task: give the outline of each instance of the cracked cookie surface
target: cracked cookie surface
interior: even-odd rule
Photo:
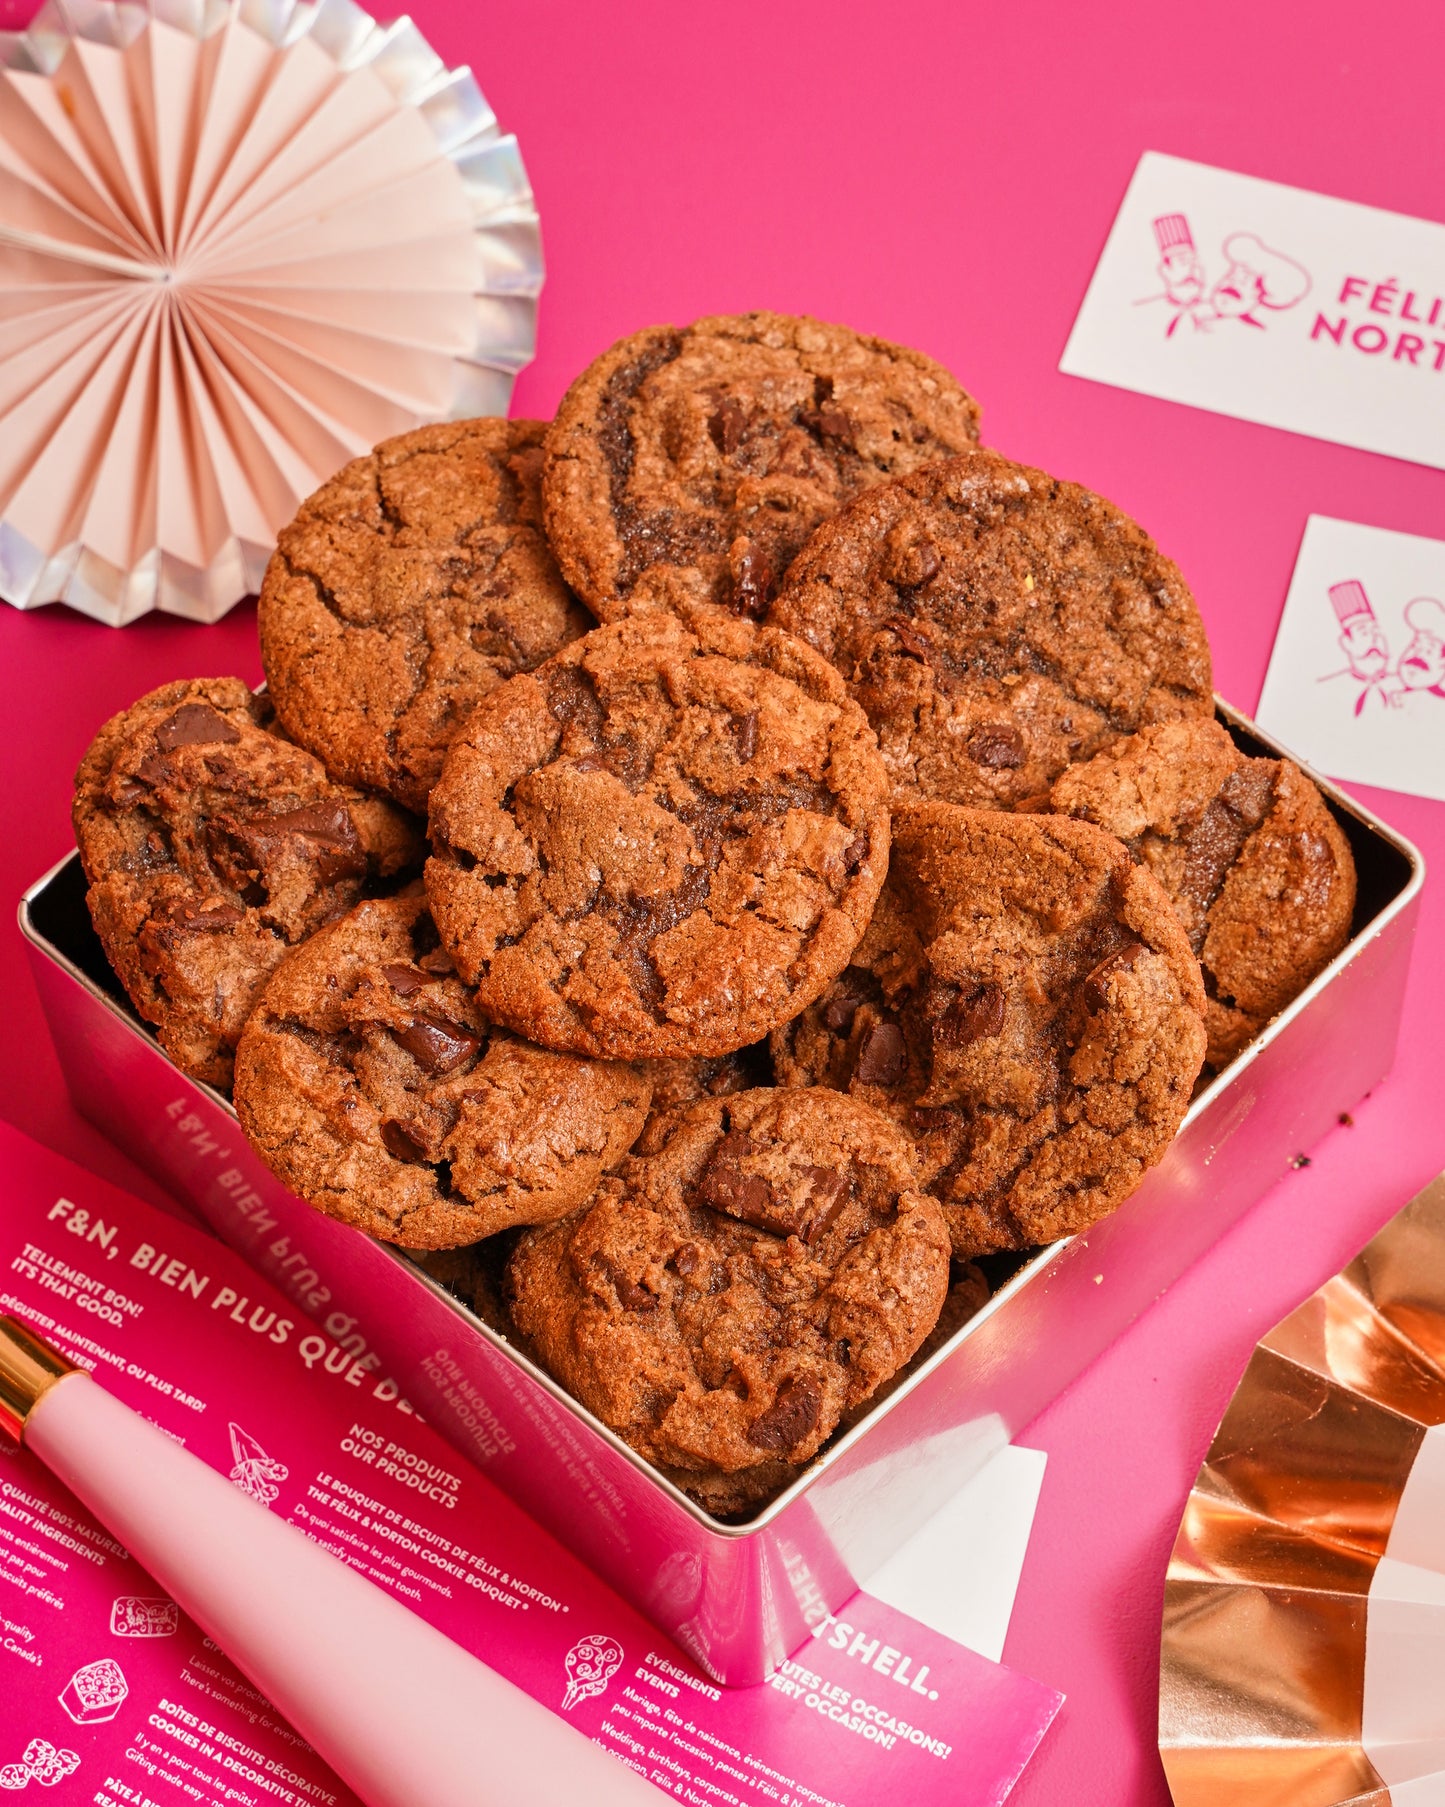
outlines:
[[[489,418],[428,426],[384,442],[347,466],[307,500],[280,536],[262,587],[258,616],[263,662],[277,711],[289,734],[324,760],[332,775],[380,789],[423,814],[449,741],[480,698],[509,676],[532,668],[592,624],[563,581],[542,532],[540,492],[543,423]]]
[[[712,605],[757,618],[815,526],[865,488],[977,443],[978,407],[947,371],[919,353],[806,317],[763,313],[705,318],[682,330],[660,325],[619,341],[573,382],[548,433],[544,490],[548,533],[568,580],[600,619],[611,620],[631,607]]]
[[[1116,838],[1086,823],[1055,816],[1001,813],[932,802],[895,816],[892,866],[878,909],[849,966],[814,1005],[772,1037],[779,1083],[833,1086],[874,1105],[906,1127],[915,1141],[922,1185],[942,1203],[958,1258],[1043,1244],[1086,1227],[1121,1204],[1167,1147],[1187,1108],[1205,1051],[1204,992],[1198,966],[1163,889]]]
[[[512,1226],[540,1223],[578,1208],[604,1173],[626,1153],[646,1117],[650,1086],[636,1068],[549,1053],[493,1027],[441,948],[422,895],[366,902],[314,938],[273,977],[244,1032],[237,1052],[235,1104],[246,1135],[272,1172],[311,1204],[382,1239],[423,1250],[465,1245]]]
[[[774,1487],[814,1455],[841,1420],[909,1360],[938,1320],[949,1282],[948,1237],[938,1205],[919,1190],[909,1138],[876,1111],[833,1091],[765,1089],[701,1103],[680,1114],[656,1154],[631,1158],[603,1184],[586,1212],[522,1236],[508,1266],[513,1319],[559,1381],[636,1450],[685,1485],[691,1483],[720,1511],[736,1510],[753,1492],[749,1477]]]
[[[95,929],[130,998],[175,1063],[193,1077],[223,1088],[230,1085],[234,1047],[243,1023],[268,976],[295,945],[352,906],[369,886],[419,864],[423,850],[418,824],[388,801],[330,781],[319,759],[270,730],[271,706],[237,678],[176,681],[144,696],[101,727],[78,769],[72,814]]]
[[[1318,789],[1296,764],[1244,755],[1217,720],[1191,720],[1152,727],[1062,775],[1052,788],[1052,809],[1094,823],[1120,838],[1159,880],[1175,908],[1203,970],[1206,993],[1207,1061],[1216,1068],[1228,1063],[1344,946],[1349,936],[1356,895],[1356,873],[1348,842]]]
[[[912,1357],[863,1404],[845,1415],[842,1428],[849,1429],[896,1391],[987,1304],[993,1292],[983,1269],[973,1262],[954,1262],[949,1286],[938,1320]]]
[[[1156,721],[1212,713],[1210,654],[1198,609],[1180,573],[1136,523],[1094,493],[981,450],[868,492],[820,529],[794,565],[767,619],[811,643],[840,669],[877,732],[899,804],[933,798],[982,807],[1009,808],[1041,798],[1063,768]]]
[[[492,1016],[541,1045],[622,1059],[724,1055],[755,1041],[803,1007],[842,967],[867,922],[888,865],[887,782],[873,734],[835,672],[811,650],[786,635],[718,615],[691,633],[676,617],[656,612],[601,627],[484,700],[452,747],[432,799],[427,888],[443,939]]]

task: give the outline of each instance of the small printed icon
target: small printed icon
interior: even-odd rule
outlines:
[[[1329,587],[1329,595],[1340,629],[1338,644],[1349,662],[1343,672],[1329,673],[1328,677],[1349,676],[1362,686],[1353,711],[1357,716],[1362,713],[1372,693],[1380,694],[1383,701],[1382,686],[1388,674],[1389,650],[1387,639],[1362,584],[1352,580]]]
[[[1433,597],[1416,597],[1404,609],[1405,620],[1413,634],[1400,656],[1397,670],[1403,690],[1445,696],[1445,605]]]
[[[614,1639],[600,1634],[583,1638],[570,1649],[565,1659],[568,1682],[562,1705],[564,1711],[569,1711],[583,1701],[602,1694],[623,1660],[624,1650]]]
[[[65,1748],[57,1748],[45,1738],[31,1739],[19,1761],[0,1767],[0,1788],[11,1790],[24,1789],[32,1780],[44,1787],[52,1787],[73,1773],[79,1767],[80,1757],[75,1751]]]
[[[286,1465],[266,1454],[261,1445],[235,1422],[230,1422],[229,1430],[233,1461],[229,1477],[241,1490],[260,1503],[269,1507],[278,1496],[279,1486],[288,1476],[289,1471]]]
[[[1392,667],[1388,638],[1361,582],[1350,580],[1330,586],[1327,592],[1340,630],[1337,643],[1346,656],[1346,667],[1324,674],[1320,683],[1348,677],[1360,686],[1352,712],[1359,718],[1373,697],[1384,707],[1400,709],[1413,693],[1445,697],[1445,605],[1433,597],[1416,597],[1405,605],[1403,615],[1411,636]]]
[[[128,1686],[119,1664],[110,1658],[102,1658],[76,1669],[58,1701],[76,1724],[89,1725],[107,1722],[115,1718],[128,1693]]]
[[[1157,270],[1164,284],[1163,297],[1174,311],[1165,331],[1166,338],[1172,336],[1183,320],[1198,329],[1201,325],[1206,286],[1205,273],[1185,215],[1171,214],[1154,220],[1153,227],[1159,258]]]
[[[114,1636],[128,1638],[155,1638],[173,1635],[179,1627],[179,1612],[175,1602],[165,1597],[120,1596],[113,1600],[110,1619],[110,1631]]]
[[[1171,311],[1163,336],[1172,337],[1184,323],[1192,331],[1211,331],[1223,323],[1236,322],[1261,330],[1268,325],[1268,314],[1293,308],[1308,294],[1312,281],[1306,269],[1284,253],[1273,249],[1252,232],[1231,232],[1222,242],[1223,272],[1211,285],[1186,215],[1176,213],[1159,216],[1152,223],[1157,255],[1156,273],[1163,284],[1161,291],[1141,298],[1136,306],[1164,302]]]

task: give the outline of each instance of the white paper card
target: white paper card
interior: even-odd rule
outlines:
[[[1438,1586],[1445,1563],[1445,1425],[1427,1428],[1402,1494],[1383,1558],[1369,1589],[1361,1742],[1398,1807],[1445,1807],[1445,1618]]]
[[[992,1661],[1001,1660],[1047,1460],[1045,1452],[1009,1445],[1000,1450],[927,1524],[867,1580],[869,1593]]]
[[[1148,151],[1135,171],[1061,360],[1063,372],[1300,433],[1445,469],[1445,226]]]
[[[1445,542],[1320,516],[1309,517],[1256,715],[1260,724],[1295,753],[1330,776],[1445,800]]]

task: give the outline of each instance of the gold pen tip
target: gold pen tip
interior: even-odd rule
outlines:
[[[17,1442],[22,1441],[25,1424],[36,1403],[59,1379],[76,1370],[75,1364],[68,1361],[19,1320],[10,1315],[0,1315],[0,1432]]]

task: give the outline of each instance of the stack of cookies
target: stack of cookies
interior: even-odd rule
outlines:
[[[81,766],[74,817],[97,930],[133,1001],[182,1070],[233,1093],[244,1133],[273,1172],[316,1207],[412,1251],[647,1459],[719,1516],[753,1510],[976,1309],[1019,1253],[1085,1228],[1121,1204],[1172,1140],[1203,1068],[1225,1065],[1346,943],[1355,901],[1350,848],[1318,791],[1293,764],[1246,756],[1214,718],[1207,637],[1184,579],[1136,524],[1093,493],[978,448],[978,407],[950,374],[920,354],[808,319],[756,313],[643,332],[613,347],[576,381],[552,424],[483,420],[430,427],[383,444],[320,489],[281,536],[260,600],[264,696],[228,678],[167,685],[104,726]]]

